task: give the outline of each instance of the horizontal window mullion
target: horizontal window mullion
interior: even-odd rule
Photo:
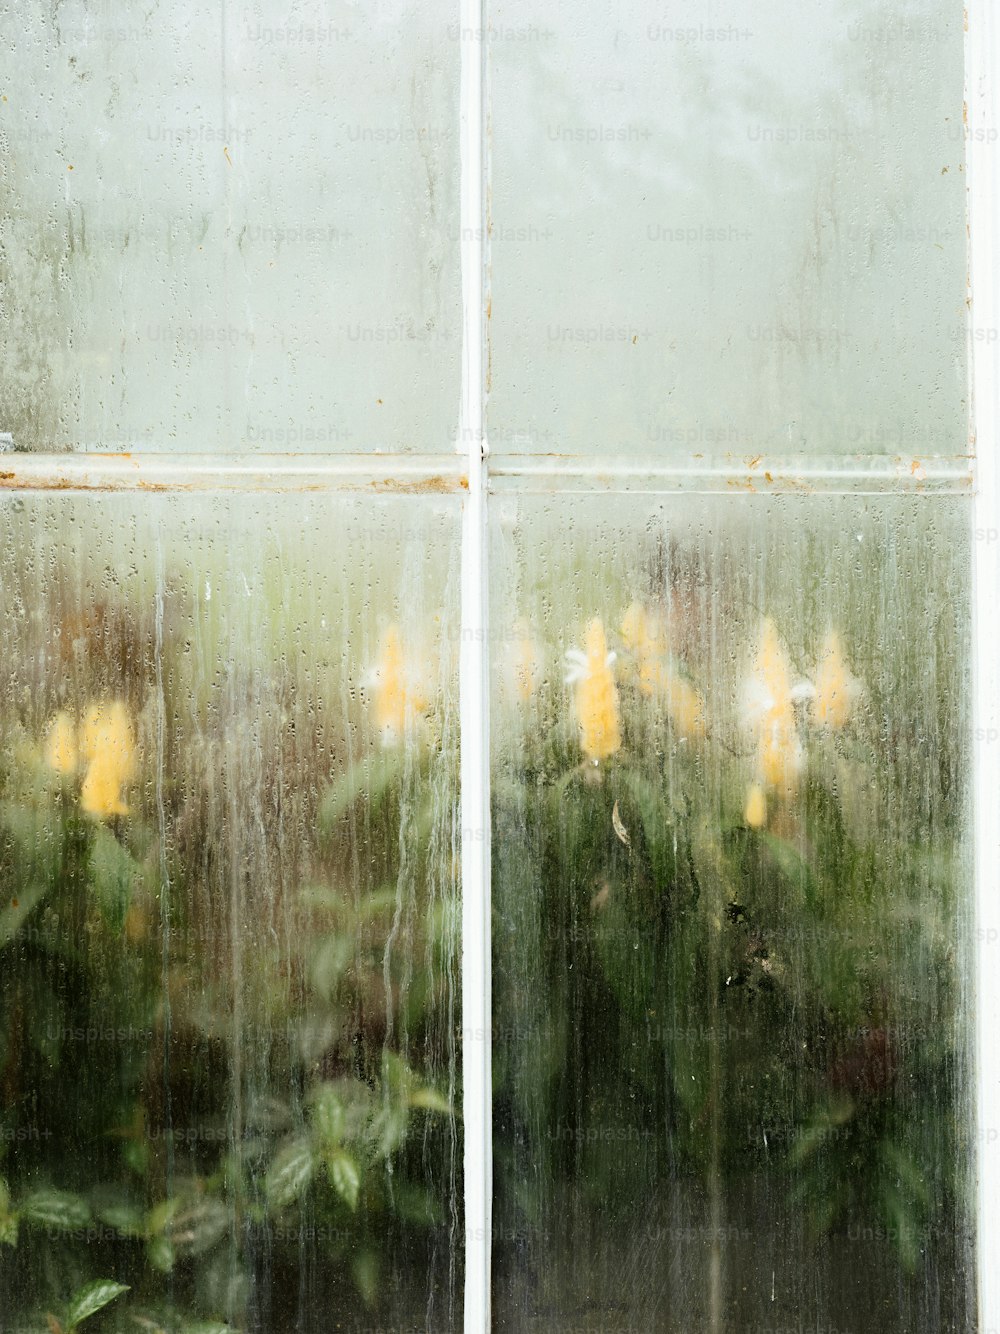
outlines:
[[[17,453],[0,456],[0,490],[119,491],[249,491],[298,492],[324,490],[355,490],[371,494],[466,490],[468,472],[464,458],[444,451],[439,455],[207,455],[142,453],[117,454]]]
[[[490,490],[500,492],[624,492],[759,493],[765,495],[826,493],[835,494],[972,494],[974,486],[974,462],[972,456],[926,458],[906,455],[823,459],[805,456],[748,456],[682,454],[665,461],[645,456],[609,461],[570,455],[537,459],[527,455],[490,459]]]

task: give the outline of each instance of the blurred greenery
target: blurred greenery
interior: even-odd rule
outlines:
[[[283,845],[265,832],[257,885],[219,898],[218,865],[236,854],[205,818],[207,795],[227,765],[224,745],[203,747],[196,764],[153,780],[138,721],[120,702],[83,700],[91,716],[117,721],[87,749],[74,715],[59,714],[44,737],[12,717],[5,720],[0,796],[0,1295],[4,1328],[66,1334],[91,1320],[102,1329],[197,1334],[272,1328],[329,1328],[330,1310],[374,1319],[392,1308],[389,1298],[399,1272],[410,1265],[422,1296],[449,1246],[459,1206],[456,1049],[448,1002],[454,985],[457,909],[454,867],[433,836],[440,797],[428,769],[451,764],[415,735],[351,759],[324,782],[315,775],[314,836],[288,865],[306,867],[299,884],[281,885],[283,930],[255,915]],[[252,792],[252,773],[232,769],[227,780],[248,783],[246,820],[268,818]]]
[[[210,672],[160,665],[161,695],[141,647],[118,654],[124,667],[81,670],[50,708],[7,692],[0,753],[0,1306],[17,1329],[197,1332],[329,1327],[329,1311],[377,1323],[392,1316],[407,1273],[420,1291],[419,1317],[436,1329],[454,1327],[461,1211],[456,746],[401,674],[382,669],[372,710],[332,718],[272,664],[209,690]],[[493,790],[496,1247],[532,1233],[565,1186],[610,1227],[679,1179],[726,1204],[746,1179],[765,1177],[768,1197],[806,1223],[816,1243],[854,1223],[890,1239],[902,1281],[925,1264],[928,1246],[959,1237],[965,1202],[965,1030],[960,992],[963,764],[953,720],[938,727],[931,752],[918,724],[888,730],[880,750],[853,725],[809,731],[794,793],[766,792],[766,818],[749,818],[750,751],[712,701],[691,703],[698,681],[674,663],[638,675],[627,645],[603,696],[620,695],[620,728],[603,719],[600,764],[587,760],[579,723],[551,672],[522,652],[516,690],[537,693],[511,763],[496,763]],[[942,789],[908,790],[933,769]]]
[[[909,843],[887,834],[878,817],[897,776],[879,770],[851,722],[814,728],[815,689],[787,708],[795,728],[786,745],[802,746],[801,772],[756,811],[747,796],[755,765],[744,733],[707,710],[708,726],[695,732],[689,715],[672,717],[666,691],[653,689],[651,663],[632,659],[625,636],[612,636],[619,658],[600,706],[577,686],[575,713],[558,690],[539,697],[522,732],[508,718],[494,788],[494,1110],[498,1227],[504,1238],[562,1237],[561,1211],[570,1197],[604,1228],[631,1228],[679,1183],[690,1183],[689,1199],[719,1200],[716,1222],[737,1219],[748,1181],[762,1181],[772,1216],[802,1220],[816,1245],[853,1227],[889,1241],[901,1280],[962,1243],[969,1185],[959,963],[962,861],[960,794],[937,802],[935,824]],[[619,713],[620,744],[598,764],[586,756],[596,708]],[[539,1255],[512,1264],[520,1278],[554,1263],[543,1239]],[[596,680],[605,650],[600,635],[587,672]]]

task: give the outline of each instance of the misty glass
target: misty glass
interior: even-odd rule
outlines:
[[[497,497],[491,517],[495,1183],[494,1328],[514,1331],[830,1329],[865,1334],[930,1334],[974,1328],[970,970],[968,502],[949,498],[639,497]]]
[[[963,7],[952,0],[862,0],[858,3],[718,0],[622,8],[595,1],[512,2],[488,6],[492,153],[490,434],[493,453],[646,456],[793,454],[959,455],[967,452]]]
[[[106,0],[0,2],[0,24],[8,67],[0,109],[0,358],[0,427],[24,450],[317,452],[438,449],[454,435],[459,398],[458,153],[457,102],[459,47],[449,4],[392,0],[375,8],[341,0],[184,3],[142,8]]]
[[[0,1307],[4,1329],[69,1330],[88,1302],[104,1306],[100,1329],[238,1332],[393,1327],[461,1328],[462,1256],[459,999],[457,611],[458,498],[31,496],[6,500],[0,518],[6,561],[0,586],[4,655],[0,675]]]

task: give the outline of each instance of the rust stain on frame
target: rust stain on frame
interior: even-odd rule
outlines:
[[[330,481],[318,480],[314,474],[300,479],[288,475],[278,482],[263,475],[237,478],[215,475],[196,481],[151,480],[130,474],[114,477],[72,476],[53,474],[20,474],[15,471],[1,471],[0,476],[0,491],[61,491],[95,493],[143,492],[148,493],[187,493],[219,491],[286,493],[321,493],[325,491],[406,495],[459,493],[468,491],[468,479],[464,476],[437,475],[414,480],[388,477],[377,479],[331,477]]]

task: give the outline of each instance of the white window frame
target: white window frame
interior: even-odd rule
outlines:
[[[487,50],[485,0],[459,0],[461,35],[461,249],[464,337],[460,426],[452,471],[442,470],[441,458],[399,457],[391,463],[392,480],[402,489],[421,482],[468,489],[462,534],[461,791],[463,918],[462,957],[465,1219],[464,1326],[467,1334],[487,1334],[490,1328],[490,1269],[492,1220],[491,1009],[488,598],[486,540],[489,454],[485,420],[489,273]],[[973,393],[969,440],[974,441],[973,640],[973,825],[975,891],[976,1212],[980,1334],[1000,1334],[1000,461],[997,432],[1000,427],[1000,167],[999,30],[993,0],[968,0],[966,48],[967,153],[970,242],[969,349]],[[153,486],[256,491],[353,487],[386,472],[385,458],[252,456],[227,457],[16,454],[5,457],[2,488],[138,489]],[[667,490],[724,490],[734,472],[713,473],[684,462],[621,469],[621,486]],[[602,487],[599,475],[615,469],[583,461],[580,465],[510,464],[494,473],[533,490]],[[883,459],[877,472],[847,463],[839,474],[823,468],[826,490],[905,490],[904,471],[889,476]],[[942,489],[955,491],[962,460],[940,473]],[[923,489],[936,489],[933,475]]]
[[[489,741],[488,571],[486,565],[486,495],[488,456],[486,433],[486,389],[487,196],[485,48],[486,0],[459,0],[461,41],[460,212],[463,309],[463,378],[457,450],[467,459],[469,493],[464,512],[462,560],[462,621],[460,678],[462,876],[462,1023],[465,1256],[464,1328],[467,1334],[487,1334],[491,1325],[492,1175],[492,1056]]]

